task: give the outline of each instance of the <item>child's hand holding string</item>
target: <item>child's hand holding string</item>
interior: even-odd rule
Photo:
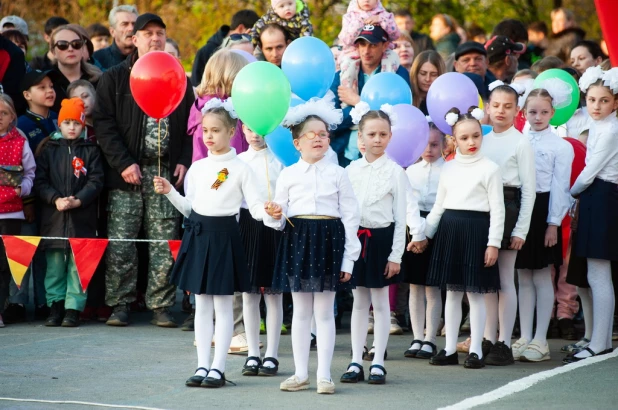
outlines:
[[[171,190],[171,185],[169,181],[164,178],[157,176],[155,176],[153,180],[155,192],[158,194],[168,194]]]
[[[282,210],[281,206],[274,202],[269,201],[265,203],[264,208],[266,213],[274,219],[276,220],[280,220],[282,216]]]

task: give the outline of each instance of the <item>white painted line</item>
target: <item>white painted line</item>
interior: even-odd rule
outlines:
[[[465,410],[490,403],[511,395],[525,390],[540,382],[555,376],[569,372],[580,368],[598,363],[609,359],[618,357],[618,349],[616,349],[610,354],[593,357],[571,364],[530,375],[521,379],[515,380],[503,386],[484,394],[466,399],[458,403],[438,409],[439,410]]]
[[[137,406],[123,405],[119,405],[99,403],[78,401],[57,401],[49,400],[27,399],[16,398],[0,397],[0,400],[18,402],[31,402],[36,403],[59,404],[70,404],[86,406],[104,407],[111,408],[135,409],[138,410],[164,410],[162,409],[149,407]]]

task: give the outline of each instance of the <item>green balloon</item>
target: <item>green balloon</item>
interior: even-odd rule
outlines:
[[[284,118],[290,106],[291,94],[291,85],[281,69],[275,65],[267,62],[254,62],[242,68],[235,78],[232,88],[232,96],[234,107],[241,121],[249,127],[252,131],[261,136],[267,135],[274,131]]]
[[[559,126],[564,124],[572,117],[579,105],[580,97],[580,92],[578,84],[572,76],[562,69],[549,69],[540,74],[535,80],[533,84],[533,88],[543,88],[543,84],[546,80],[553,79],[558,79],[563,81],[571,87],[571,97],[568,103],[564,103],[562,106],[556,107],[554,115],[550,121],[550,125],[555,126]]]

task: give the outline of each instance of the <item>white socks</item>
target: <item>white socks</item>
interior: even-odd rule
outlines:
[[[409,303],[413,334],[413,339],[427,341],[435,344],[436,340],[436,335],[442,309],[441,292],[438,287],[433,287],[410,284],[410,290]],[[421,350],[431,352],[431,347],[428,345],[423,345]],[[423,339],[423,333],[425,325],[425,316],[427,319],[426,323],[427,329]],[[416,349],[421,348],[419,344],[410,347]],[[425,298],[428,302],[425,310]]]
[[[267,347],[265,357],[278,358],[278,348],[280,339],[281,327],[283,319],[282,294],[265,294],[264,297],[266,305],[267,314],[266,319],[267,341]],[[243,314],[245,329],[248,345],[248,357],[260,357],[259,343],[260,321],[260,313],[259,306],[262,294],[243,293]],[[253,366],[258,364],[255,360],[250,360],[246,365]],[[271,362],[266,362],[263,366],[270,367],[276,366]]]
[[[594,320],[593,313],[593,303],[592,290],[589,288],[584,288],[578,287],[577,290],[579,296],[580,296],[584,318],[585,326],[585,333],[584,338],[590,340],[592,336],[592,332]]]
[[[460,325],[462,318],[462,310],[461,305],[464,292],[447,291],[447,296],[445,310],[446,345],[445,348],[447,355],[455,354]],[[481,360],[483,356],[481,346],[486,317],[485,294],[473,293],[468,292],[467,294],[470,305],[470,318],[471,340],[469,353],[476,353]]]
[[[373,365],[384,366],[384,355],[389,337],[390,325],[389,287],[377,288],[371,288],[357,287],[353,292],[354,298],[354,302],[351,321],[351,335],[353,355],[352,361],[361,364],[362,360],[363,349],[367,336],[369,308],[373,303],[374,325],[374,356]],[[380,369],[373,369],[373,374],[384,374]],[[361,370],[355,366],[351,366],[350,370],[358,372]]]
[[[543,269],[534,271],[523,269],[518,269],[519,281],[519,311],[520,317],[521,337],[526,339],[530,342],[533,338],[532,334],[534,314],[536,305],[537,322],[534,339],[545,343],[548,329],[552,314],[554,298],[554,291],[551,276],[551,268],[548,267]]]
[[[330,369],[334,350],[335,338],[334,304],[335,292],[325,291],[320,293],[291,292],[294,305],[292,324],[292,343],[295,366],[295,375],[301,380],[306,380],[308,376],[308,365],[311,337],[311,324],[312,316],[315,315],[317,335],[317,352],[318,358],[317,379],[331,379]]]
[[[224,295],[220,296],[206,295],[195,295],[196,304],[195,323],[195,336],[197,344],[198,366],[211,370],[216,369],[223,373],[225,372],[225,363],[232,338],[234,322],[233,321],[233,295]],[[209,367],[211,344],[214,329],[215,336],[215,352],[212,366]],[[209,376],[215,378],[220,378],[219,374],[215,372],[209,372]],[[206,376],[205,371],[201,370],[195,373],[200,376]],[[213,329],[213,320],[215,311],[217,316],[217,321]]]
[[[493,343],[497,342],[496,335],[499,322],[500,328],[499,341],[504,342],[507,347],[510,347],[512,334],[515,322],[517,310],[517,297],[514,280],[515,263],[517,255],[517,251],[511,250],[500,250],[498,260],[500,275],[500,290],[498,294],[494,293],[485,294],[485,298],[487,313],[487,318],[485,328],[484,337]]]

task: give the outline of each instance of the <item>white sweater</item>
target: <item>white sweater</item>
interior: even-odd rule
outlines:
[[[443,166],[439,183],[435,204],[426,219],[426,235],[431,238],[435,235],[442,215],[446,209],[453,210],[464,210],[490,213],[490,225],[487,246],[500,247],[503,235],[505,214],[503,189],[499,166],[479,152],[473,155],[463,155],[457,152],[454,160],[447,163]]]

